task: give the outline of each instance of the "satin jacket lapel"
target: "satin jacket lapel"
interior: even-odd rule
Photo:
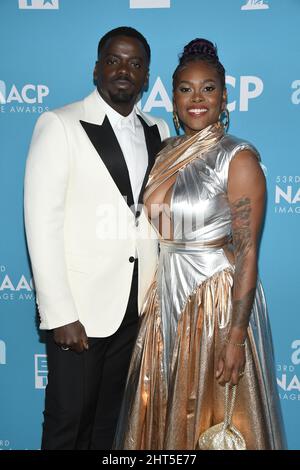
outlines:
[[[149,126],[143,119],[139,114],[138,117],[143,126],[145,137],[148,154],[148,165],[143,182],[139,196],[138,203],[141,204],[143,203],[143,195],[146,184],[151,170],[154,164],[155,158],[161,147],[161,139],[159,131],[157,125]]]
[[[101,126],[80,120],[81,124],[105,165],[119,190],[122,196],[127,198],[127,205],[134,210],[134,200],[127,166],[121,148],[108,119],[106,115]]]

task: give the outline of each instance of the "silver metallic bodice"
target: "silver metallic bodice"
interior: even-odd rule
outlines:
[[[249,143],[230,135],[224,135],[216,145],[201,158],[197,158],[179,171],[173,190],[171,201],[171,209],[174,241],[207,241],[216,240],[231,234],[231,218],[227,195],[227,184],[229,164],[237,152],[250,149],[260,159],[257,150]]]
[[[171,352],[179,318],[190,295],[196,290],[199,285],[214,274],[227,268],[232,267],[221,244],[207,246],[211,242],[229,239],[231,235],[231,216],[227,193],[227,184],[229,165],[233,157],[240,151],[250,149],[260,159],[258,152],[251,144],[230,135],[224,135],[214,147],[200,158],[195,158],[192,162],[180,169],[172,191],[171,204],[171,213],[173,229],[173,241],[160,240],[160,257],[157,276],[158,291],[165,339],[165,351],[166,357]],[[228,326],[230,312],[223,312],[219,327],[224,327]],[[213,334],[213,324],[208,329],[209,334]]]

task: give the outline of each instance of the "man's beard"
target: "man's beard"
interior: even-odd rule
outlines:
[[[113,94],[109,93],[111,101],[114,103],[127,103],[131,102],[134,96],[133,93],[130,93],[126,91],[120,90],[118,92]]]

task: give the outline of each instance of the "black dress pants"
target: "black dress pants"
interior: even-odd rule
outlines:
[[[132,349],[136,338],[138,322],[138,308],[137,304],[138,276],[137,261],[136,259],[127,309],[121,325],[113,335],[105,338],[89,338],[89,349],[79,354],[70,350],[64,351],[53,342],[53,331],[47,331],[48,381],[46,392],[42,444],[42,450],[50,449],[55,450],[87,449],[109,450],[112,446],[126,380]]]

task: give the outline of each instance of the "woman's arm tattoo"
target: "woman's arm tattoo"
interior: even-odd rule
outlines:
[[[245,282],[249,283],[249,278],[247,270],[247,255],[252,247],[252,241],[250,224],[251,210],[251,203],[249,197],[245,197],[237,200],[231,205],[233,240],[235,259],[234,292],[238,292],[241,287],[245,291]],[[232,326],[244,328],[248,327],[249,318],[253,303],[256,288],[253,285],[242,298],[233,301],[233,309]]]

